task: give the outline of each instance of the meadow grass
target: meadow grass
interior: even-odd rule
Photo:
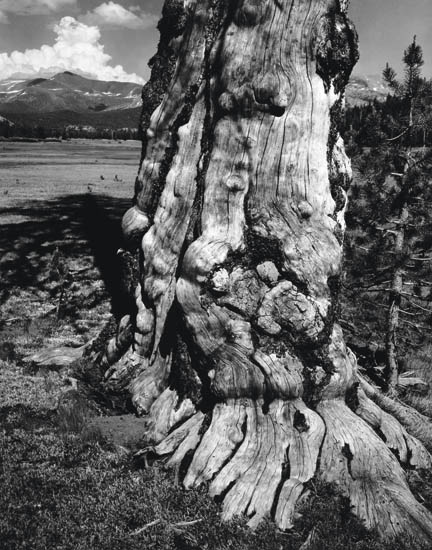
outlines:
[[[0,225],[32,220],[27,211],[30,201],[52,201],[66,195],[71,196],[89,193],[123,199],[132,197],[134,181],[137,173],[141,143],[136,141],[112,142],[105,140],[72,140],[55,143],[49,142],[27,143],[0,142]]]
[[[241,518],[225,523],[221,522],[220,507],[209,498],[206,487],[186,492],[177,482],[173,472],[164,469],[161,462],[143,470],[123,448],[114,446],[95,435],[91,437],[80,429],[78,424],[59,425],[59,419],[41,410],[15,408],[8,411],[3,419],[0,440],[2,451],[2,466],[0,470],[0,546],[5,549],[120,550],[148,549],[175,550],[297,550],[313,533],[311,550],[390,550],[393,546],[383,544],[351,514],[348,502],[331,487],[317,483],[310,484],[309,492],[301,507],[293,531],[280,533],[270,521],[266,521],[253,533]]]

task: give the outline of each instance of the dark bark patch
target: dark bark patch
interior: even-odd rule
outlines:
[[[205,182],[214,142],[214,129],[221,114],[217,108],[214,98],[220,94],[219,73],[218,68],[220,64],[220,51],[213,52],[214,46],[219,34],[225,33],[232,18],[232,7],[226,1],[214,0],[211,3],[212,14],[205,29],[206,43],[203,68],[204,96],[206,110],[201,141],[201,153],[197,165],[196,185],[197,189],[193,204],[191,217],[184,245],[188,246],[201,235],[201,216],[205,187]]]
[[[238,27],[252,27],[257,25],[258,23],[262,22],[263,18],[268,10],[264,10],[264,14],[262,7],[266,3],[261,0],[242,0],[241,5],[236,12],[234,21]]]
[[[269,237],[264,237],[249,229],[246,234],[247,249],[247,253],[243,261],[246,261],[250,265],[255,266],[265,261],[272,261],[278,269],[280,271],[284,261],[280,243],[278,239]]]
[[[185,343],[179,335],[177,335],[176,344],[173,350],[173,357],[171,371],[169,381],[169,386],[177,391],[180,402],[186,398],[189,398],[195,405],[198,404],[201,398],[201,390],[202,384],[200,383],[196,373],[192,367],[190,355],[187,347]]]
[[[341,289],[342,285],[341,274],[337,274],[339,275],[332,276],[328,278],[327,283],[330,290],[331,300],[331,305],[329,309],[326,321],[326,325],[328,337],[330,337],[333,327],[334,323],[339,319],[340,315],[340,297]]]
[[[160,345],[161,353],[164,354],[172,353],[172,360],[171,369],[168,381],[168,387],[176,390],[179,397],[179,403],[188,398],[196,405],[202,400],[202,384],[193,365],[190,349],[190,345],[187,341],[187,337],[186,332],[183,326],[183,321],[178,307],[174,306],[170,312],[168,317],[165,331]]]
[[[106,343],[113,337],[116,335],[117,331],[118,324],[113,315],[107,322],[99,333],[95,340],[93,340],[92,345],[87,347],[84,352],[84,357],[87,358],[99,354],[104,353],[106,347]]]
[[[287,355],[295,356],[295,349],[288,339],[281,337],[275,338],[257,331],[252,327],[252,339],[255,345],[255,348],[259,348],[264,354],[269,355],[273,354],[279,358],[284,357]]]
[[[175,120],[171,128],[171,144],[166,148],[164,157],[161,163],[158,180],[153,187],[151,191],[152,195],[148,209],[147,214],[150,218],[153,218],[166,182],[166,178],[170,170],[174,158],[178,150],[179,132],[180,127],[188,123],[192,114],[196,101],[199,88],[197,83],[190,85],[185,95],[183,108]]]
[[[337,213],[343,210],[346,206],[347,199],[346,192],[349,188],[352,179],[344,172],[339,171],[333,160],[334,149],[343,127],[343,106],[342,99],[339,99],[332,107],[330,111],[330,128],[327,146],[327,158],[329,177],[330,189],[332,197],[335,202],[335,207],[332,218],[337,221]],[[344,231],[338,222],[334,233],[339,243],[342,244]]]
[[[348,407],[354,412],[359,408],[360,404],[358,396],[359,383],[357,382],[347,389],[345,396],[345,401]]]
[[[359,57],[357,33],[352,23],[345,14],[331,12],[322,20],[315,45],[316,65],[317,74],[321,77],[327,91],[332,83],[336,93],[342,92],[348,82],[351,72]]]
[[[293,425],[296,430],[301,433],[308,431],[310,427],[305,416],[300,410],[296,410],[294,416],[294,420]]]
[[[177,57],[170,44],[171,40],[182,34],[187,27],[191,14],[184,9],[183,2],[179,0],[169,0],[165,2],[162,13],[162,18],[157,25],[160,32],[160,39],[157,52],[149,61],[149,65],[151,69],[151,77],[148,82],[144,85],[142,92],[143,107],[140,120],[140,131],[142,142],[142,159],[145,155],[147,146],[147,139],[146,132],[150,124],[150,119],[152,114],[156,108],[161,102],[168,88],[174,74]],[[135,198],[138,195],[140,183],[138,179],[136,181]]]
[[[179,467],[178,472],[178,476],[179,480],[183,480],[187,473],[190,465],[191,465],[194,455],[194,450],[189,450],[184,457]]]
[[[129,302],[134,302],[134,297],[135,291],[140,280],[139,251],[131,252],[121,249],[118,254],[119,264],[120,264],[122,292]],[[134,305],[129,303],[127,308],[124,308],[128,311],[134,311]]]
[[[158,23],[157,27],[160,32],[161,36],[164,40],[168,40],[182,34],[187,23],[187,13],[184,7],[184,4],[182,0],[166,0],[163,7],[162,14],[162,18]]]
[[[211,424],[212,418],[212,412],[207,412],[204,417],[204,419],[202,423],[198,433],[202,436],[209,428]]]
[[[349,444],[345,443],[341,450],[342,454],[347,460],[347,468],[350,476],[354,479],[352,474],[352,470],[351,466],[354,456],[351,451]]]

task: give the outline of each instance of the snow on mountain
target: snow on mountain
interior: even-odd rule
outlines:
[[[384,84],[381,75],[371,75],[365,76],[357,75],[353,75],[350,80],[346,90],[346,101],[349,106],[362,105],[367,103],[375,99],[384,100],[390,91],[388,87]]]
[[[4,117],[0,116],[0,127],[5,127],[3,126],[9,127],[7,126],[11,127],[15,124]]]
[[[108,82],[89,79],[69,72],[62,72],[50,78],[38,78],[30,80],[20,79],[12,79],[0,81],[0,109],[3,114],[12,113],[37,113],[61,111],[71,111],[78,112],[111,110],[135,108],[141,106],[141,85],[134,83],[128,83],[113,81]]]

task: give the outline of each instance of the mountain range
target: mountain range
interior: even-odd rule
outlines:
[[[346,95],[346,102],[348,106],[362,105],[366,104],[375,99],[384,100],[390,92],[390,89],[383,82],[381,75],[370,75],[366,76],[358,75],[352,75],[352,76],[346,88],[345,97]]]
[[[10,80],[0,81],[0,106],[2,113],[29,112],[49,112],[67,110],[79,112],[88,110],[97,111],[121,109],[139,107],[141,103],[141,92],[142,86],[138,84],[112,81],[108,82],[93,80],[68,72],[64,72],[56,75],[51,78],[40,78],[29,80]]]
[[[90,79],[70,72],[63,72],[49,78],[23,79],[12,79],[0,81],[0,116],[17,125],[52,127],[63,127],[69,125],[87,125],[99,128],[137,128],[141,106],[141,84],[112,81],[108,82]],[[369,102],[375,98],[384,99],[388,92],[387,88],[380,82],[380,77],[372,76],[352,76],[346,91],[347,105],[359,105]],[[7,122],[0,119],[1,125]]]
[[[85,78],[79,75],[67,71],[48,78],[24,79],[12,79],[0,81],[0,115],[18,125],[54,127],[60,127],[68,125],[88,125],[96,127],[120,128],[129,127],[136,128],[138,124],[139,114],[141,110],[141,94],[142,86],[138,84],[113,81],[102,81]]]

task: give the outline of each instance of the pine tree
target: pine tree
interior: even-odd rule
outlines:
[[[431,155],[423,135],[423,149],[415,148],[419,129],[424,127],[428,118],[428,97],[430,86],[421,75],[421,68],[424,62],[422,50],[415,37],[403,54],[404,75],[402,80],[398,80],[396,72],[387,64],[383,72],[383,78],[393,92],[393,103],[388,99],[389,106],[394,105],[397,109],[396,114],[382,107],[374,110],[374,127],[385,128],[369,152],[364,154],[360,167],[365,183],[360,193],[364,202],[359,203],[359,197],[353,201],[351,214],[368,235],[368,244],[360,243],[362,250],[353,262],[361,260],[367,271],[362,274],[368,297],[373,292],[387,297],[387,312],[385,325],[380,328],[385,333],[386,369],[385,383],[390,392],[394,392],[399,382],[398,351],[399,346],[398,335],[401,328],[416,332],[421,337],[428,328],[428,315],[432,313],[429,294],[431,274],[431,251],[432,219],[429,212],[432,203],[431,180]]]

